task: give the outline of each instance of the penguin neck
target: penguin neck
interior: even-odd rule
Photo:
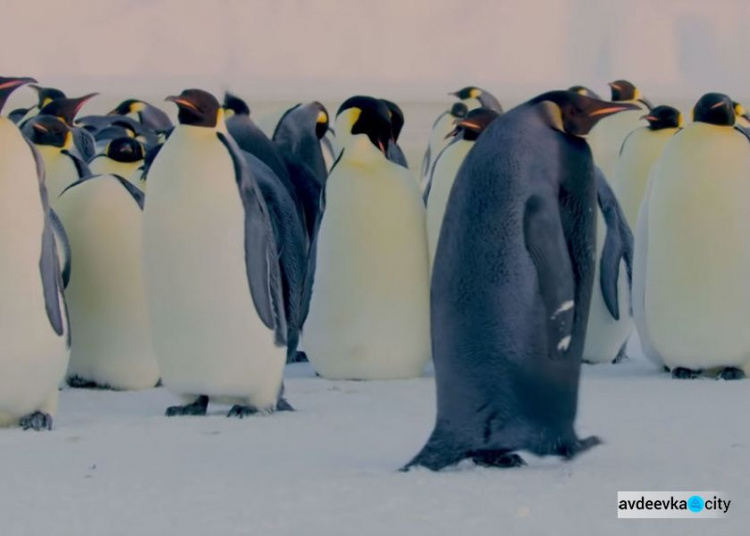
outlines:
[[[386,159],[385,155],[377,148],[375,147],[367,136],[363,134],[359,134],[350,137],[349,142],[345,145],[343,158],[350,161],[368,164],[375,163]]]

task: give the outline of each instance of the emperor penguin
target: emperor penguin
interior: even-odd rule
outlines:
[[[61,118],[44,115],[38,115],[27,122],[23,129],[25,135],[34,144],[44,163],[46,186],[50,205],[54,208],[60,195],[68,186],[91,174],[87,164],[73,152],[73,135],[71,130]]]
[[[5,117],[0,117],[0,249],[3,253],[0,267],[2,292],[0,333],[3,347],[0,357],[0,426],[20,425],[23,429],[50,430],[57,409],[58,389],[68,364],[70,344],[68,323],[54,233],[44,180],[43,165],[34,148],[24,137],[18,127]],[[30,78],[0,77],[0,110],[14,90],[35,80]]]
[[[514,467],[524,463],[516,451],[527,450],[539,456],[554,455],[571,458],[599,443],[597,437],[579,438],[574,430],[579,379],[594,270],[596,183],[592,158],[585,137],[599,119],[637,107],[631,104],[601,101],[568,91],[552,91],[534,98],[495,119],[475,143],[458,172],[447,207],[433,267],[431,293],[432,346],[437,388],[437,416],[435,428],[422,451],[404,469],[419,465],[435,471],[467,459],[484,466]]]
[[[616,197],[600,169],[596,168],[595,173],[597,191],[596,242],[594,272],[594,283],[591,294],[587,332],[582,358],[585,363],[617,363],[626,358],[626,346],[633,328],[631,301],[633,251],[633,235]]]
[[[159,132],[171,129],[173,125],[168,115],[159,108],[141,100],[135,99],[128,99],[121,102],[117,107],[110,111],[108,115],[118,115],[133,118],[149,129]]]
[[[392,127],[392,142],[388,147],[388,159],[408,169],[408,163],[402,149],[398,144],[399,137],[405,123],[404,114],[402,110],[396,103],[386,99],[380,99],[385,103],[389,110],[389,115]]]
[[[651,110],[651,103],[642,96],[640,90],[627,80],[617,80],[610,83],[612,101],[618,103],[628,103],[636,105],[636,109],[615,115],[599,123],[590,133],[589,142],[596,165],[601,169],[605,177],[613,178],[615,161],[625,139],[632,131],[643,125],[643,116]]]
[[[308,166],[312,170],[320,184],[324,183],[328,173],[326,167],[320,142],[328,130],[329,118],[327,109],[319,102],[315,101],[307,103],[303,103],[288,109],[279,121],[273,133],[272,140],[280,147],[282,154],[291,156]]]
[[[428,246],[430,257],[430,266],[432,266],[445,210],[456,175],[466,156],[480,135],[499,115],[496,111],[485,108],[478,108],[469,112],[465,118],[456,122],[456,127],[451,134],[453,140],[438,156],[434,165],[424,193],[426,207]]]
[[[459,90],[449,93],[459,99],[467,106],[467,110],[470,110],[481,107],[490,109],[500,113],[504,112],[502,106],[496,97],[491,93],[481,88],[474,86],[467,86]]]
[[[286,244],[276,244],[266,203],[235,142],[226,132],[221,106],[213,95],[200,89],[189,89],[166,99],[177,105],[179,122],[154,160],[148,173],[148,199],[145,205],[143,227],[144,271],[153,343],[164,386],[184,397],[187,405],[168,407],[167,415],[205,415],[210,398],[234,404],[228,416],[242,417],[250,414],[291,408],[280,397],[287,350],[287,322],[284,306],[284,291],[279,266],[279,252]]]
[[[747,235],[750,219],[745,200],[750,193],[747,172],[750,167],[750,146],[744,133],[735,128],[735,112],[731,98],[719,93],[707,93],[698,101],[693,110],[694,121],[670,139],[652,170],[647,193],[639,216],[634,273],[634,311],[641,340],[646,342],[644,349],[651,360],[670,368],[674,378],[693,378],[702,371],[718,372],[719,378],[732,379],[744,377],[743,369],[750,360],[750,336],[745,322],[750,312],[750,288],[746,283],[750,274],[750,240]]]
[[[91,174],[98,175],[110,174],[120,176],[135,186],[140,188],[140,169],[144,162],[145,152],[143,145],[134,138],[122,137],[110,141],[103,152],[90,161],[89,166]]]
[[[658,158],[666,144],[677,131],[683,127],[683,121],[682,114],[676,109],[670,106],[661,105],[654,108],[643,117],[649,124],[644,127],[639,127],[630,133],[625,140],[615,163],[612,179],[612,188],[630,227],[635,230],[640,207],[644,197],[651,168]]]
[[[154,388],[160,377],[152,344],[142,269],[142,214],[144,197],[141,191],[119,175],[105,174],[83,179],[68,187],[57,201],[56,210],[66,230],[74,263],[66,293],[71,325],[74,334],[67,376],[69,385],[76,387],[106,387],[119,390]]]
[[[733,105],[735,113],[736,119],[736,126],[746,129],[750,129],[750,114],[740,102],[733,101]]]
[[[585,86],[575,85],[567,89],[568,91],[572,91],[581,95],[601,100],[601,97],[595,92],[589,88]]]
[[[88,130],[75,126],[75,119],[77,115],[86,102],[98,94],[96,93],[91,93],[78,98],[62,98],[54,100],[49,103],[42,108],[38,115],[46,115],[56,117],[62,120],[70,129],[73,137],[74,149],[80,157],[82,159],[87,162],[94,157],[96,150],[94,137]]]
[[[331,379],[400,379],[419,377],[430,355],[429,324],[429,272],[424,207],[418,187],[408,170],[386,159],[388,146],[393,140],[387,105],[372,97],[356,96],[345,101],[338,110],[335,128],[343,150],[324,187],[322,212],[311,257],[305,304],[307,315],[303,329],[302,344],[312,365],[321,376]]]

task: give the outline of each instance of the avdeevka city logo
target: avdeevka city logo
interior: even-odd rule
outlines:
[[[639,491],[637,492],[618,492],[618,518],[726,518],[732,502],[725,492],[653,492]]]
[[[688,499],[687,504],[688,508],[691,512],[698,513],[704,510],[705,503],[702,497],[698,496],[699,495],[694,495]]]

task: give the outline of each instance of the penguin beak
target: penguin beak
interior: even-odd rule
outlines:
[[[718,102],[712,106],[711,105],[711,109],[716,109],[723,106],[724,104],[724,102]]]
[[[458,134],[459,130],[459,128],[455,128],[447,134],[444,138],[445,139],[453,138],[454,137]]]
[[[73,110],[73,116],[74,118],[86,102],[99,94],[95,92],[81,97],[76,99],[72,99],[74,107]]]
[[[20,86],[31,83],[35,83],[37,82],[34,78],[26,77],[20,78],[6,78],[0,82],[0,91],[14,89]]]
[[[591,117],[596,117],[600,118],[617,113],[628,110],[636,110],[640,109],[637,105],[629,104],[621,104],[614,106],[610,106],[596,109],[592,111],[587,114]]]
[[[609,82],[611,83],[608,83],[608,86],[614,89],[620,90],[622,89],[620,86],[613,82]]]
[[[385,147],[382,141],[378,140],[378,144],[379,148],[384,155],[387,156],[387,152]]]
[[[196,112],[200,112],[199,108],[194,104],[188,100],[184,98],[177,96],[169,96],[164,100],[175,103],[179,107],[188,108]]]
[[[638,119],[643,120],[652,121],[656,121],[658,118],[652,115],[648,114],[642,116]]]
[[[38,131],[45,133],[49,132],[48,131],[48,129],[42,125],[40,124],[33,124],[33,128]]]

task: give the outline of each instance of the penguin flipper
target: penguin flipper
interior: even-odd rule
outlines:
[[[55,236],[56,244],[62,249],[63,257],[63,265],[61,274],[62,278],[63,288],[67,288],[70,280],[71,272],[71,250],[68,237],[61,220],[54,210],[50,208],[50,222]]]
[[[571,343],[574,325],[575,301],[575,285],[570,256],[564,234],[560,222],[560,215],[553,205],[540,196],[534,194],[526,202],[523,225],[526,248],[536,269],[540,292],[546,311],[546,320],[551,357],[558,358],[565,354]]]
[[[607,226],[606,231],[606,236],[600,262],[600,286],[605,304],[612,317],[616,320],[620,320],[618,288],[621,259],[625,262],[628,279],[629,288],[632,287],[633,236],[616,198],[608,184],[601,170],[597,169],[596,174],[598,203]]]
[[[92,175],[90,170],[87,164],[79,157],[68,150],[62,150],[61,153],[69,157],[73,162],[76,168],[79,179],[83,179]]]
[[[141,210],[145,209],[144,208],[145,200],[145,194],[139,189],[127,180],[121,176],[113,173],[113,177],[115,177],[131,196],[138,205]]]
[[[251,296],[257,312],[264,324],[275,332],[276,345],[286,345],[287,331],[287,321],[284,308],[283,287],[279,264],[279,257],[268,210],[258,185],[251,175],[246,162],[240,155],[240,150],[230,138],[219,132],[217,136],[229,153],[235,169],[235,175],[245,214],[245,265]]]
[[[75,128],[73,131],[74,144],[82,159],[86,162],[90,161],[96,154],[96,144],[94,136],[88,131],[82,128]],[[79,176],[83,177],[86,175],[81,175]]]

